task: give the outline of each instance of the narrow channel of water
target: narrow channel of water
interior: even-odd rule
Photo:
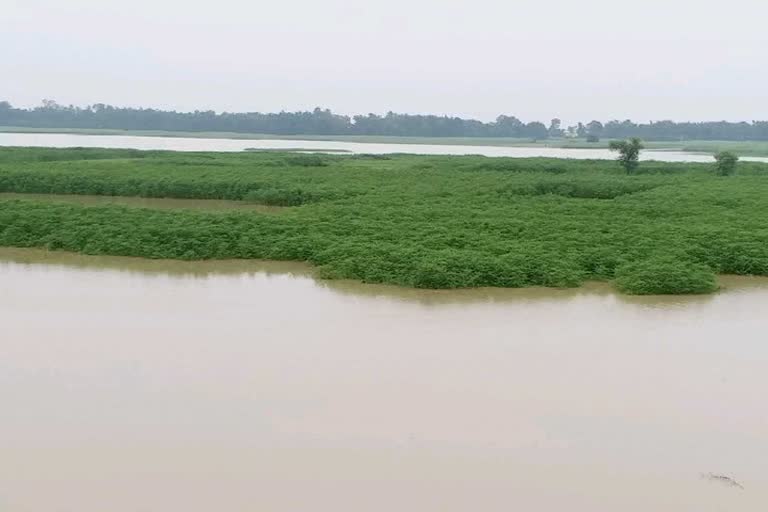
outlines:
[[[387,512],[402,510],[457,512],[527,510],[580,512],[715,511],[763,512],[768,501],[768,340],[768,279],[725,279],[725,291],[712,296],[633,299],[615,295],[603,284],[576,290],[476,290],[442,293],[315,280],[305,265],[249,262],[187,263],[91,257],[4,248],[0,252],[0,454],[0,509],[14,511],[134,512],[138,510]],[[735,479],[743,488],[704,475],[711,473]]]
[[[248,149],[289,150],[299,147],[306,150],[375,154],[403,153],[429,155],[481,155],[495,157],[539,157],[589,159],[615,159],[616,154],[606,149],[584,149],[540,147],[514,147],[411,144],[367,143],[333,141],[219,139],[167,137],[95,135],[29,133],[0,133],[0,146],[73,147],[127,148],[149,150],[201,151],[242,151]],[[642,152],[641,159],[674,162],[713,162],[713,156],[679,151],[658,151],[648,150]],[[743,157],[742,160],[768,162],[768,157]]]

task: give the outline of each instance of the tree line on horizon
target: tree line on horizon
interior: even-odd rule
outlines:
[[[768,121],[736,122],[682,122],[664,121],[645,123],[635,123],[629,120],[602,122],[596,120],[563,128],[559,119],[550,120],[549,125],[536,121],[526,123],[513,116],[499,115],[493,123],[447,116],[399,114],[390,112],[385,115],[372,114],[351,116],[337,114],[328,109],[317,108],[311,111],[268,113],[237,113],[206,111],[181,112],[144,108],[117,107],[100,103],[84,107],[61,105],[51,100],[44,100],[42,105],[32,108],[15,108],[7,101],[0,101],[0,125],[27,128],[150,130],[165,131],[258,133],[281,135],[354,135],[444,137],[509,137],[539,140],[564,137],[596,139],[605,138],[636,138],[659,141],[702,140],[756,141],[768,139]]]

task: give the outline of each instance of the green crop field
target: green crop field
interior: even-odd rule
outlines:
[[[320,276],[424,288],[577,286],[587,280],[611,280],[624,292],[637,294],[714,292],[716,274],[768,275],[768,165],[741,161],[735,176],[716,176],[711,164],[644,162],[636,175],[626,176],[617,163],[608,161],[489,158],[473,156],[302,155],[285,153],[181,153],[126,150],[0,148],[0,193],[57,194],[230,200],[286,207],[275,213],[256,210],[139,208],[112,204],[78,204],[42,198],[0,198],[0,245],[100,254],[191,260],[236,258],[308,261],[318,267]]]

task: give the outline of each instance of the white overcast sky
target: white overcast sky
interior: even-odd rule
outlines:
[[[36,106],[45,97],[66,104],[104,103],[188,110],[269,111],[310,109],[320,105],[344,114],[397,112],[446,114],[490,120],[503,113],[529,121],[560,117],[566,122],[631,118],[635,120],[741,120],[768,119],[768,0],[647,0],[632,2],[617,0],[297,0],[0,0],[0,97],[18,106]]]

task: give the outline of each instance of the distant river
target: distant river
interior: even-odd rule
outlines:
[[[80,256],[0,248],[0,510],[32,512],[226,511],[231,512],[455,512],[480,511],[764,512],[768,503],[768,340],[768,279],[723,279],[724,292],[704,297],[636,298],[617,296],[604,284],[566,291],[537,289],[519,290],[423,291],[313,279],[308,268],[298,264],[243,262],[171,262]]]
[[[541,157],[587,159],[615,159],[616,154],[606,149],[579,149],[540,147],[508,147],[486,146],[366,143],[339,141],[269,140],[250,140],[234,139],[98,135],[0,133],[0,146],[77,147],[129,148],[147,150],[202,151],[220,151],[235,152],[251,148],[276,150],[298,148],[316,151],[344,151],[352,153],[382,154],[399,153],[434,155],[461,155],[474,154],[495,157]],[[642,159],[675,162],[713,162],[713,156],[676,151],[649,151],[642,152]],[[745,157],[741,160],[768,162],[767,157]]]

